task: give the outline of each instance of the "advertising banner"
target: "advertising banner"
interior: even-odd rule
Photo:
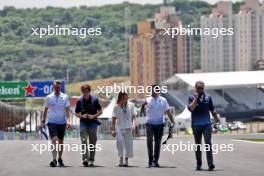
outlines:
[[[51,80],[46,80],[44,81],[32,81],[12,82],[0,82],[0,99],[13,98],[32,98],[45,97],[52,92],[53,81]],[[61,90],[63,92],[65,92],[65,83],[66,82],[62,81]]]

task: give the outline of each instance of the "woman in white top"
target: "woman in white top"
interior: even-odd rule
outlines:
[[[119,163],[119,167],[127,167],[128,165],[128,158],[134,157],[133,156],[133,139],[132,130],[136,128],[135,127],[136,121],[135,120],[136,116],[134,110],[134,104],[130,102],[128,102],[128,97],[127,93],[123,92],[119,92],[117,103],[113,110],[112,129],[112,137],[116,137],[117,143],[118,156],[120,157]],[[125,158],[125,161],[122,159]]]

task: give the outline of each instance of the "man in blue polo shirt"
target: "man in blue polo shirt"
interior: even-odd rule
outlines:
[[[91,95],[91,86],[87,84],[82,86],[81,87],[81,91],[83,95],[78,101],[76,107],[75,111],[75,115],[79,118],[80,118],[80,134],[83,150],[86,150],[85,151],[82,158],[83,158],[83,164],[85,167],[90,166],[94,166],[94,162],[96,146],[97,138],[97,128],[100,123],[96,118],[102,114],[102,110],[101,106],[97,97]],[[89,136],[89,146],[87,143],[87,139]]]
[[[214,108],[214,106],[213,101],[211,96],[204,92],[204,82],[202,81],[197,81],[195,85],[196,92],[192,95],[189,96],[188,101],[188,108],[191,112],[192,122],[192,126],[195,142],[197,146],[196,150],[197,170],[201,170],[202,162],[201,144],[202,136],[204,136],[205,144],[209,145],[210,147],[208,151],[206,152],[207,156],[207,159],[209,170],[213,170],[215,167],[213,163],[212,147],[211,139],[212,135],[212,130],[210,116],[210,112],[211,112],[215,120],[215,121],[219,122],[220,121]]]

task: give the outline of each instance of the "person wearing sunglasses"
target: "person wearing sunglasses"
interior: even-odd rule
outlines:
[[[210,112],[211,112],[216,122],[219,122],[220,120],[215,110],[213,102],[212,97],[204,91],[204,89],[205,85],[203,81],[197,81],[195,85],[195,92],[191,95],[189,96],[188,101],[188,108],[191,112],[192,124],[192,128],[195,141],[196,145],[197,145],[195,153],[196,153],[196,170],[201,170],[202,164],[202,154],[201,150],[202,136],[204,136],[205,144],[210,145],[209,150],[206,151],[207,156],[208,170],[214,170],[215,166],[213,162],[212,148],[212,144],[211,140],[212,136],[212,129],[210,117]]]

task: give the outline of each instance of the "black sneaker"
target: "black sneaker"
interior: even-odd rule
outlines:
[[[54,160],[50,162],[50,167],[56,167],[57,166],[57,162],[54,158]]]
[[[60,157],[58,160],[58,163],[60,167],[64,167],[64,164],[62,159]]]
[[[215,166],[212,164],[213,165],[209,166],[208,170],[211,171],[215,169]]]
[[[201,171],[202,170],[201,166],[197,166],[196,169],[196,171]]]
[[[153,162],[154,167],[160,167],[159,163],[155,161],[154,164]]]
[[[83,166],[86,167],[88,167],[88,161],[86,160],[83,161]]]
[[[119,167],[123,167],[123,159],[120,159],[118,165]]]
[[[149,161],[148,164],[148,168],[154,167],[153,161]]]

